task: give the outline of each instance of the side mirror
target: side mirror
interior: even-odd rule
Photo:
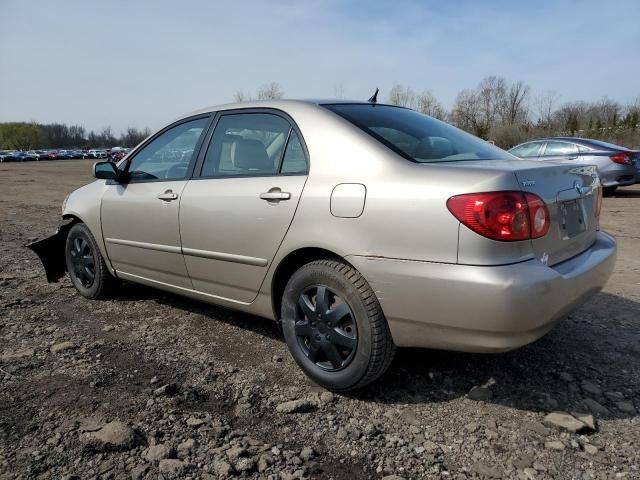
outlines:
[[[94,174],[95,178],[99,179],[112,180],[118,180],[119,172],[116,166],[112,162],[108,161],[101,162],[94,163]]]

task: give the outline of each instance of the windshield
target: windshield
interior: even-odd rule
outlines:
[[[344,118],[404,157],[419,163],[446,162],[485,159],[512,159],[516,158],[505,151],[446,123],[410,109],[385,105],[367,104],[331,104],[323,106]]]

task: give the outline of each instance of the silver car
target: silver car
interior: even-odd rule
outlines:
[[[328,388],[343,391],[360,388],[381,376],[392,360],[396,347],[424,347],[477,352],[502,352],[525,345],[544,335],[561,319],[604,286],[613,268],[617,243],[598,227],[602,191],[594,166],[518,160],[508,153],[447,124],[411,110],[368,102],[302,101],[264,101],[207,108],[181,118],[142,142],[117,165],[105,161],[94,165],[97,180],[69,194],[62,208],[64,223],[56,235],[29,245],[42,259],[49,281],[60,279],[66,270],[79,293],[91,299],[105,296],[120,279],[152,286],[198,300],[262,316],[279,322],[292,356],[310,378]]]
[[[524,159],[569,163],[587,163],[596,166],[605,194],[611,194],[619,187],[632,185],[640,181],[640,153],[621,146],[615,145],[598,140],[570,137],[550,137],[523,143],[510,149],[510,153]]]

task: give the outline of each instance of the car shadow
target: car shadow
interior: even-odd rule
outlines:
[[[114,300],[121,301],[125,300],[134,301],[145,300],[152,301],[175,308],[193,313],[202,315],[211,321],[222,321],[228,324],[256,333],[274,340],[283,341],[279,328],[276,323],[265,318],[231,309],[219,307],[186,297],[139,284],[124,282],[122,287],[117,289],[113,296]]]
[[[614,198],[623,198],[636,197],[640,197],[640,189],[634,188],[617,188],[612,194],[607,196]]]
[[[590,411],[584,399],[591,399],[605,408],[595,413],[598,418],[621,418],[636,417],[637,413],[621,410],[616,402],[625,402],[640,407],[640,322],[640,303],[608,293],[599,293],[582,307],[557,325],[549,334],[532,344],[513,351],[499,354],[480,354],[424,349],[399,349],[389,371],[379,380],[363,389],[347,395],[365,401],[400,405],[444,402],[467,396],[473,387],[489,386],[492,396],[487,402],[521,410],[546,412],[557,410],[580,412]],[[179,309],[202,315],[206,321],[221,321],[281,342],[283,338],[276,324],[260,317],[210,305],[140,285],[128,284],[116,298],[120,300],[150,300]]]
[[[510,352],[499,354],[477,354],[419,349],[401,349],[384,379],[355,394],[358,398],[390,404],[401,404],[443,402],[467,396],[474,386],[488,386],[492,395],[488,402],[522,410],[547,412],[557,410],[580,412],[592,411],[600,418],[625,418],[637,416],[637,411],[627,410],[629,403],[640,408],[640,322],[640,303],[606,293],[600,293],[581,308],[557,325],[549,334],[532,344]],[[585,399],[593,400],[605,409],[600,410],[591,402],[585,403]],[[618,401],[628,404],[620,408]]]

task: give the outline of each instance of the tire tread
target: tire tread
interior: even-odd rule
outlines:
[[[358,292],[367,312],[372,331],[371,345],[372,350],[368,366],[363,376],[354,384],[346,388],[335,390],[341,392],[357,390],[373,382],[383,375],[392,362],[396,352],[396,348],[391,336],[388,325],[374,291],[364,277],[355,269],[342,261],[331,259],[323,259],[310,262],[303,267],[321,267],[328,268],[347,279]]]

